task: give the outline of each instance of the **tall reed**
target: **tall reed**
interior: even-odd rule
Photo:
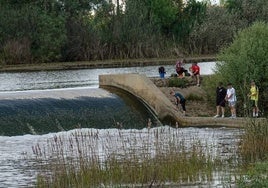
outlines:
[[[245,162],[253,162],[263,160],[268,160],[268,120],[264,119],[261,121],[255,121],[254,119],[250,121],[245,125],[244,134],[241,135],[240,149],[240,153],[242,158]]]
[[[81,128],[81,131],[77,130],[70,135],[55,136],[52,140],[49,140],[45,146],[41,147],[37,145],[32,148],[36,156],[36,160],[40,161],[41,166],[40,171],[38,176],[37,187],[97,187],[101,186],[122,187],[145,186],[173,184],[178,185],[182,183],[211,181],[212,173],[215,168],[215,163],[211,156],[207,153],[207,149],[196,140],[189,144],[178,131],[163,129],[153,129],[139,131],[127,132],[115,129],[104,133],[97,130],[83,131]]]

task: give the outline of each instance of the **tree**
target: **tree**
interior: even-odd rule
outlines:
[[[178,7],[177,5],[183,6],[182,5],[182,3],[177,3],[177,4],[172,0],[150,0],[146,2],[149,12],[149,18],[152,23],[160,26],[161,27],[163,32],[167,34],[170,32],[172,24],[176,21],[178,15],[180,10],[183,7]]]
[[[240,16],[240,19],[244,19],[247,20],[249,26],[250,25],[256,21],[268,21],[268,1],[264,0],[227,0],[225,4],[225,6],[230,12],[241,15]]]
[[[66,40],[65,29],[65,16],[54,10],[50,9],[46,6],[40,6],[40,1],[29,2],[25,0],[20,2],[16,7],[16,0],[13,0],[9,2],[1,2],[2,6],[0,8],[0,43],[1,41],[0,52],[2,61],[7,64],[29,63],[33,60],[39,62],[47,62],[56,61],[61,59],[61,49]],[[28,49],[26,50],[20,50],[22,49]]]
[[[242,28],[245,28],[247,24],[242,20],[241,21],[236,14],[228,12],[224,7],[214,6],[210,6],[207,10],[206,15],[201,24],[195,24],[191,33],[190,34],[189,41],[187,42],[187,46],[192,53],[197,54],[215,54],[219,52],[221,48],[230,44],[233,40],[235,33]]]
[[[189,36],[193,29],[196,24],[200,24],[203,20],[205,16],[206,12],[207,4],[203,2],[199,2],[195,0],[188,0],[186,4],[178,3],[177,4],[181,7],[177,7],[177,12],[175,21],[172,24],[171,30],[172,30],[171,34],[168,36],[171,36],[175,38],[175,40],[183,45],[185,45],[188,41]]]
[[[260,97],[264,105],[264,101],[267,96],[264,98],[265,93],[263,91],[268,89],[268,28],[268,24],[261,22],[255,22],[252,26],[241,31],[237,34],[232,44],[228,47],[222,50],[218,57],[220,63],[217,64],[217,75],[221,77],[226,83],[231,82],[238,91],[238,98],[243,104],[247,104],[248,99],[247,96],[249,89],[250,80],[254,80],[260,88]]]

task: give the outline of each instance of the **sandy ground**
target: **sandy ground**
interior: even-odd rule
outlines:
[[[202,87],[192,86],[186,88],[166,87],[159,87],[160,90],[169,98],[171,102],[175,103],[175,98],[169,94],[170,90],[173,89],[178,92],[185,96],[186,100],[189,96],[189,95],[193,94],[202,98],[202,100],[187,100],[186,103],[186,112],[187,116],[198,117],[213,117],[215,114],[216,107],[210,104],[206,99],[206,94]]]
[[[212,117],[214,116],[216,112],[216,108],[207,98],[206,93],[202,87],[202,85],[199,87],[194,84],[191,85],[185,88],[171,87],[167,87],[168,80],[167,79],[163,80],[156,78],[151,80],[156,84],[156,85],[167,97],[175,106],[175,98],[169,94],[171,89],[173,89],[176,91],[181,93],[186,99],[188,98],[190,99],[186,101],[186,114],[187,116],[196,117]],[[199,98],[195,100],[191,100],[194,98],[190,95],[198,97]]]

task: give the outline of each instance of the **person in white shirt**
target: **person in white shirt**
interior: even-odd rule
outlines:
[[[237,99],[236,98],[236,94],[235,90],[230,82],[227,86],[227,92],[225,100],[228,101],[228,105],[230,108],[231,113],[231,117],[229,118],[236,118],[236,103]]]

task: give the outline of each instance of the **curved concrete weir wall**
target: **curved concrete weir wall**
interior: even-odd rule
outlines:
[[[145,104],[146,103],[157,116],[160,120],[164,120],[164,119],[169,117],[175,119],[173,120],[182,119],[179,117],[182,117],[182,113],[178,112],[175,107],[169,100],[156,86],[151,80],[144,75],[134,74],[116,74],[112,75],[100,75],[99,78],[99,83],[100,87],[106,86],[110,86],[119,88],[131,93],[142,100]]]
[[[180,126],[196,126],[205,127],[210,126],[241,127],[250,120],[247,118],[238,118],[234,119],[228,118],[223,118],[201,117],[184,117],[181,112],[178,112],[175,107],[171,102],[157,87],[151,80],[144,75],[136,74],[113,74],[109,75],[99,75],[99,84],[101,88],[107,86],[119,88],[131,93],[142,100],[142,101],[148,105],[157,116],[161,122],[167,118],[168,119],[173,120],[173,123],[177,121]],[[254,119],[254,121],[263,121],[262,117],[257,119]]]

